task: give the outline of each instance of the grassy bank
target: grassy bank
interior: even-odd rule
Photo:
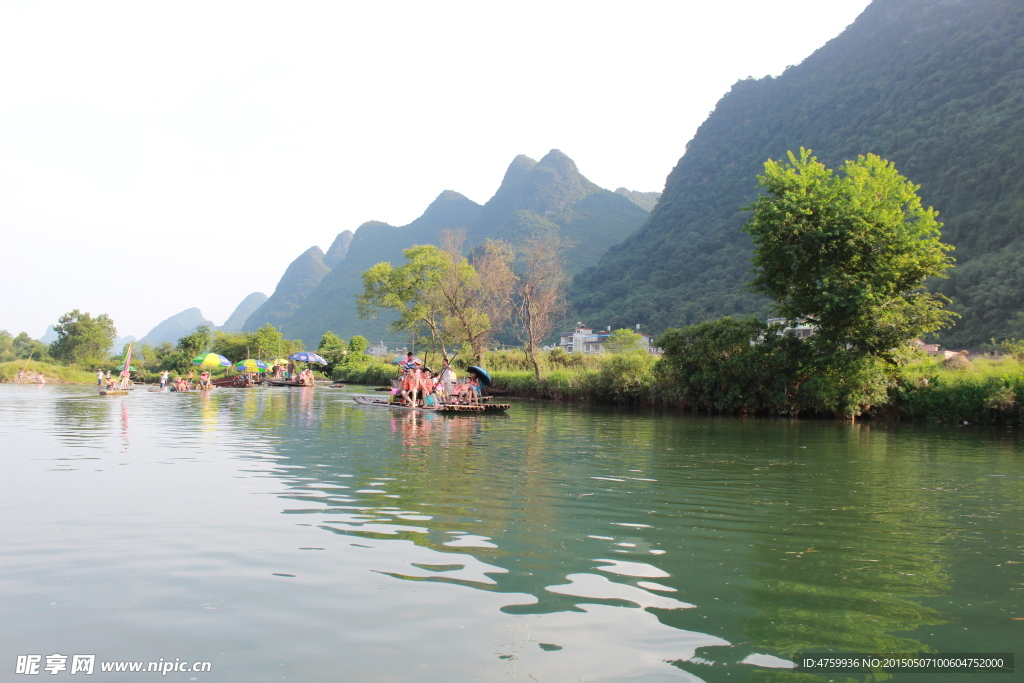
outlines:
[[[972,362],[947,364],[940,360],[923,359],[902,368],[886,403],[874,407],[866,417],[951,424],[1024,425],[1024,364],[1007,357],[1000,359],[979,359]],[[531,370],[518,366],[501,354],[489,354],[485,361],[494,381],[492,392],[506,395],[623,404],[676,405],[669,397],[670,387],[664,386],[657,359],[643,355],[576,356],[568,366],[556,352],[555,359],[545,358],[547,366],[539,383]]]
[[[23,370],[22,383],[34,383],[36,374],[41,372],[47,383],[68,384],[91,384],[96,382],[95,372],[85,371],[73,366],[65,366],[35,361],[17,360],[0,363],[0,382],[8,383],[17,381],[19,370]]]
[[[903,370],[901,380],[891,393],[891,403],[880,412],[888,412],[901,419],[942,423],[961,423],[1020,426],[1024,421],[1024,365],[1011,358],[997,360],[983,359],[949,366],[940,361],[927,360],[911,365]]]
[[[901,369],[885,403],[875,405],[866,417],[952,424],[1024,425],[1024,365],[1008,357],[999,360],[981,359],[968,363],[947,364],[936,359],[921,359]],[[522,351],[489,351],[482,364],[493,378],[491,393],[499,395],[616,404],[680,406],[671,398],[673,387],[666,384],[659,360],[645,353],[592,355],[570,354],[557,350],[541,354],[542,378],[538,381]],[[338,367],[334,373],[334,380],[370,386],[387,386],[398,374],[398,368],[386,360],[373,359],[347,367]],[[459,356],[454,364],[461,378],[472,361]]]
[[[398,376],[398,366],[391,364],[390,360],[367,357],[363,361],[335,367],[331,377],[333,381],[371,386],[390,386],[390,381]]]

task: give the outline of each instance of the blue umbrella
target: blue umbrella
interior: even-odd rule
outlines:
[[[324,365],[328,365],[327,361],[317,354],[305,351],[301,351],[289,356],[290,359],[308,363],[313,362]]]
[[[492,382],[491,378],[487,371],[482,368],[478,366],[469,366],[467,369],[469,373],[477,375],[480,379],[483,384],[487,386],[491,386]]]

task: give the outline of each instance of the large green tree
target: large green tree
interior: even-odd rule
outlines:
[[[444,313],[440,299],[436,294],[445,271],[444,257],[440,249],[432,245],[417,245],[402,251],[407,263],[397,267],[388,262],[380,262],[362,273],[364,292],[356,298],[360,318],[375,318],[380,310],[388,309],[396,311],[399,317],[388,326],[393,332],[406,333],[415,336],[428,335],[434,347],[444,352],[446,341],[442,324]]]
[[[29,334],[23,331],[13,338],[13,350],[17,358],[33,358],[37,360],[42,359],[48,352],[48,347],[40,341],[29,336]]]
[[[109,353],[116,337],[116,329],[112,320],[106,313],[93,318],[89,313],[75,309],[59,317],[54,329],[59,337],[49,346],[50,355],[62,362],[81,365],[94,365],[101,364],[109,358]]]
[[[363,273],[364,291],[357,299],[360,317],[374,317],[379,309],[395,310],[400,316],[390,327],[394,332],[405,332],[417,336],[430,336],[432,347],[446,355],[446,348],[455,343],[467,343],[477,361],[481,360],[494,326],[494,321],[503,318],[491,310],[504,308],[504,297],[496,296],[486,286],[494,280],[482,276],[462,254],[464,234],[446,230],[442,234],[442,249],[432,245],[419,245],[403,251],[407,263],[397,267],[387,262],[378,263]],[[481,258],[486,261],[486,250]]]
[[[302,341],[284,339],[282,333],[269,323],[254,331],[233,333],[217,331],[213,335],[209,348],[211,352],[220,354],[234,361],[238,361],[248,358],[267,360],[281,356],[285,357],[303,348]]]
[[[164,368],[174,370],[180,373],[184,373],[193,368],[192,360],[204,352],[209,351],[211,340],[211,332],[208,326],[198,326],[194,331],[178,340],[173,353],[164,359]]]
[[[775,299],[777,312],[789,321],[805,321],[818,327],[811,343],[823,352],[880,358],[895,363],[909,340],[948,326],[954,314],[943,309],[946,298],[924,290],[925,279],[943,274],[953,261],[946,253],[953,248],[939,241],[941,224],[936,221],[937,211],[923,207],[917,193],[919,188],[897,172],[894,164],[870,153],[847,162],[835,174],[802,147],[798,156],[789,151],[787,161],[767,160],[758,185],[766,192],[749,207],[754,213],[743,229],[753,238],[755,272],[750,288]]]
[[[339,337],[331,331],[324,332],[324,334],[317,348],[317,354],[324,358],[328,362],[323,371],[330,376],[333,372],[334,368],[343,362],[348,353],[348,348],[344,340]]]

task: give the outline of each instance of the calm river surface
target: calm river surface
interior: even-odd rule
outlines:
[[[14,676],[17,655],[96,654],[96,673],[82,680],[298,681],[791,681],[866,680],[863,674],[808,676],[787,671],[791,655],[802,650],[1024,653],[1024,446],[1017,431],[705,417],[521,401],[505,416],[444,417],[356,406],[347,390],[221,389],[207,395],[136,392],[126,397],[98,397],[93,388],[2,385],[0,389],[0,554],[0,680],[61,680],[72,673]],[[102,673],[99,661],[211,661],[209,673]],[[1010,681],[1022,675],[1019,660],[1016,674],[895,674],[892,681]]]

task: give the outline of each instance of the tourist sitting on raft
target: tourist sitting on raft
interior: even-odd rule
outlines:
[[[422,407],[427,404],[427,397],[435,392],[435,383],[429,368],[422,366],[422,362],[410,352],[404,362],[400,365],[402,372],[397,384],[395,391],[398,398],[398,402],[404,405]]]
[[[464,383],[456,385],[453,391],[454,402],[461,404],[478,404],[480,401],[480,392],[481,392],[479,379],[474,375],[470,375]]]
[[[211,388],[210,375],[209,371],[203,371],[200,376],[200,387],[203,389],[207,389]]]

